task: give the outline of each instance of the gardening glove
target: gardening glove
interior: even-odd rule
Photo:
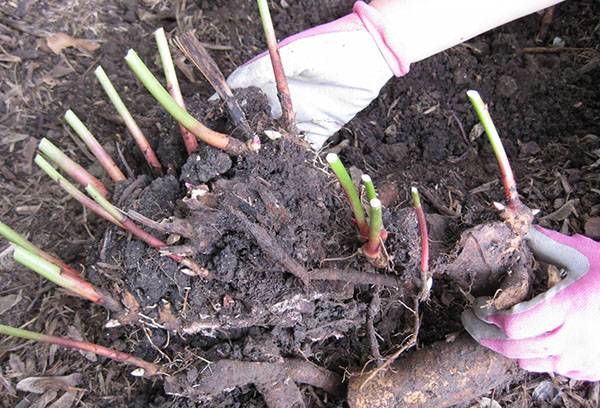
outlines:
[[[353,13],[327,24],[321,25],[283,40],[280,44],[280,54],[288,81],[299,130],[304,132],[310,143],[317,149],[321,147],[327,138],[338,130],[377,97],[381,88],[394,75],[401,76],[408,72],[408,64],[401,54],[401,46],[393,40],[397,37],[390,34],[390,27],[378,10],[360,1],[353,6]],[[274,76],[269,56],[266,51],[234,71],[228,79],[229,86],[236,88],[259,86],[268,96],[274,118],[281,116],[281,107],[278,100]]]
[[[462,316],[463,324],[472,337],[481,344],[509,358],[516,359],[523,369],[535,372],[557,373],[574,379],[594,381],[600,380],[600,348],[598,344],[600,337],[600,244],[581,235],[569,236],[535,226],[526,238],[530,247],[536,258],[564,269],[567,273],[566,278],[545,292],[528,301],[518,304],[507,310],[500,311],[488,306],[489,298],[478,298],[472,310],[465,311]]]
[[[522,0],[518,1],[474,0],[374,0],[368,5],[359,0],[353,7],[353,13],[330,23],[313,28],[283,40],[280,44],[280,53],[288,81],[299,130],[303,131],[313,147],[320,148],[325,141],[377,97],[382,87],[393,75],[402,76],[408,72],[410,64],[426,58],[500,25],[557,3],[562,0]],[[274,118],[281,115],[274,77],[268,53],[263,53],[234,71],[227,80],[232,88],[259,86],[268,96]]]

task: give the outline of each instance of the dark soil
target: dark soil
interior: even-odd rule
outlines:
[[[391,236],[386,243],[393,261],[387,271],[376,270],[360,256],[339,260],[353,255],[359,246],[345,200],[319,157],[287,139],[266,143],[260,154],[231,160],[208,146],[186,160],[177,129],[133,79],[121,58],[131,46],[159,73],[151,31],[162,24],[166,30],[195,28],[226,74],[263,47],[253,2],[206,1],[188,5],[184,11],[162,2],[133,5],[112,0],[90,10],[48,2],[26,4],[19,15],[12,5],[0,6],[0,34],[8,38],[4,52],[19,58],[2,65],[2,92],[8,97],[1,107],[0,154],[9,159],[0,163],[0,190],[6,199],[0,203],[1,219],[74,265],[87,264],[86,275],[95,283],[138,303],[144,326],[102,329],[107,313],[69,296],[28,273],[16,275],[3,270],[0,296],[20,295],[22,299],[2,317],[2,322],[55,334],[81,333],[84,338],[163,363],[194,385],[210,371],[209,360],[272,363],[269,369],[280,370],[290,358],[306,359],[339,374],[361,370],[373,357],[366,330],[367,312],[375,290],[372,286],[313,280],[307,287],[289,271],[290,262],[311,270],[334,268],[397,276],[404,285],[380,290],[381,305],[374,322],[382,355],[394,349],[410,332],[412,313],[404,306],[418,284],[418,240],[414,215],[408,204],[408,187],[416,183],[423,193],[432,226],[438,229],[432,244],[435,253],[446,253],[464,229],[498,218],[490,203],[503,200],[494,158],[483,136],[469,137],[476,120],[465,98],[465,89],[478,88],[489,105],[512,162],[525,204],[542,210],[539,223],[569,233],[584,232],[584,226],[600,212],[598,165],[600,144],[598,83],[600,71],[590,64],[598,58],[598,4],[574,0],[560,5],[544,46],[560,35],[569,47],[586,48],[592,51],[535,55],[521,52],[534,44],[541,17],[529,16],[413,66],[410,75],[388,83],[377,100],[332,139],[331,145],[349,141],[340,153],[344,162],[370,174],[389,199],[384,221]],[[73,107],[109,150],[118,144],[137,179],[115,188],[114,202],[158,221],[172,216],[190,221],[194,231],[173,244],[187,246],[194,258],[214,275],[211,280],[190,277],[157,252],[86,214],[31,167],[31,152],[39,136],[48,136],[75,157],[75,145],[59,121],[66,107]],[[1,375],[10,385],[27,376],[84,373],[82,401],[89,406],[195,406],[193,402],[165,394],[161,382],[132,381],[123,366],[108,362],[90,362],[71,352],[5,339],[0,346]],[[93,68],[100,62],[109,74],[127,103],[171,172],[155,179],[93,79]],[[419,344],[427,345],[461,329],[459,315],[467,300],[450,282],[436,280],[432,299],[425,308]],[[353,2],[304,0],[273,8],[275,25],[283,36],[345,14]],[[212,90],[194,72],[193,77],[179,73],[189,109],[215,128],[227,128],[222,111],[205,103]],[[107,41],[93,54],[68,49],[58,56],[39,45],[49,33],[58,32]],[[263,406],[264,384],[240,381],[239,388],[213,396],[208,406]],[[502,387],[493,395],[507,404],[547,405],[530,393],[545,377],[531,375],[519,383]],[[558,378],[552,383],[560,402],[593,404],[595,387]],[[343,400],[303,381],[296,381],[307,405],[343,406]],[[248,225],[261,226],[292,261],[274,255],[259,245]],[[272,127],[264,113],[264,103],[255,103],[247,114],[257,131]],[[198,205],[185,194],[206,182],[215,196]],[[14,406],[28,395],[8,388],[6,406]],[[178,329],[179,336],[163,327]]]

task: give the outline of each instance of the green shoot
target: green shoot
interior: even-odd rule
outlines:
[[[101,66],[98,66],[95,71],[96,76],[101,85],[117,112],[123,120],[127,128],[133,137],[149,165],[158,173],[162,173],[162,167],[159,160],[142,131],[127,108],[107,75]]]
[[[290,130],[295,128],[295,116],[287,79],[284,70],[280,55],[274,28],[267,0],[257,0],[260,17],[264,32],[268,48],[278,92],[278,96],[282,109],[282,113],[285,125]]]
[[[369,201],[370,208],[369,221],[369,228],[368,241],[363,246],[363,253],[370,258],[380,258],[381,238],[381,233],[383,225],[382,216],[382,206],[380,200],[376,198]]]
[[[0,222],[0,236],[4,237],[9,242],[41,257],[62,269],[67,274],[74,277],[79,277],[79,273],[61,260],[51,255],[34,245],[24,237],[2,222]]]
[[[192,133],[199,139],[214,147],[222,149],[232,154],[241,154],[248,151],[248,147],[238,140],[227,135],[209,129],[192,116],[173,99],[142,61],[134,50],[129,50],[125,59],[127,63],[136,76],[143,84],[146,88],[165,110],[170,114],[182,125]]]
[[[51,336],[36,332],[20,329],[5,325],[0,325],[0,334],[41,342],[57,345],[63,347],[89,352],[106,357],[110,359],[139,367],[139,371],[135,370],[131,375],[150,377],[163,374],[158,366],[125,353],[95,344],[64,337]]]
[[[167,84],[167,89],[175,101],[181,108],[185,110],[185,103],[180,88],[165,32],[163,28],[161,27],[154,32],[155,38]],[[180,129],[185,146],[188,153],[189,154],[197,150],[198,146],[197,140],[193,134],[188,131],[185,127],[181,125]]]
[[[513,173],[505,150],[496,128],[486,105],[483,101],[478,92],[474,90],[468,90],[467,95],[476,112],[479,119],[484,128],[489,141],[491,145],[499,165],[501,176],[506,198],[510,207],[516,210],[519,206],[520,202]]]
[[[102,166],[113,180],[114,182],[118,182],[126,180],[126,178],[111,157],[93,135],[81,120],[77,117],[73,111],[69,109],[64,116],[65,120],[86,145],[98,160]]]
[[[330,167],[337,177],[348,198],[358,229],[362,236],[368,236],[369,227],[366,220],[366,216],[362,205],[358,191],[346,169],[337,154],[330,153],[325,157]]]
[[[122,227],[121,223],[114,218],[111,214],[107,212],[93,200],[84,194],[64,177],[48,162],[39,154],[35,157],[34,161],[43,171],[72,197],[84,206],[99,216],[121,227]]]
[[[102,196],[107,197],[109,192],[102,182],[88,172],[81,166],[67,156],[57,147],[47,139],[43,138],[40,142],[38,147],[40,151],[56,165],[62,169],[67,174],[79,184],[84,187],[91,183],[99,192]]]
[[[372,200],[377,198],[377,195],[376,190],[372,181],[371,177],[365,174],[364,173],[361,177],[362,182],[365,188],[367,199],[369,202]]]
[[[60,267],[25,249],[13,244],[13,257],[15,261],[48,280],[78,295],[95,303],[103,305],[112,310],[117,311],[121,310],[120,306],[113,299],[99,291],[86,281],[80,278],[69,275],[63,272]]]

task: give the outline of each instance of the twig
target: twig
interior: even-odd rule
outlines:
[[[282,113],[285,127],[291,131],[295,130],[295,114],[293,108],[292,101],[286,76],[284,70],[270,13],[267,0],[257,0],[259,12],[272,65],[278,92],[278,96],[282,109]]]
[[[163,28],[161,27],[154,32],[155,38],[159,52],[163,69],[167,83],[167,88],[170,94],[178,105],[183,109],[186,109],[182,94],[179,85],[175,69],[166,36]],[[198,142],[192,133],[181,124],[180,125],[180,131],[188,154],[192,153],[198,149]]]
[[[256,140],[260,145],[260,141],[255,133],[251,129],[245,114],[235,97],[224,76],[214,60],[206,49],[191,31],[175,38],[174,42],[185,55],[201,72],[224,102],[230,117],[234,125],[239,128],[247,140]]]
[[[375,286],[373,294],[367,313],[366,328],[367,326],[367,333],[371,350],[371,354],[375,361],[377,366],[380,366],[382,363],[382,358],[380,353],[379,344],[376,333],[374,325],[374,321],[377,314],[379,313],[380,309],[381,302],[379,293],[381,288]]]

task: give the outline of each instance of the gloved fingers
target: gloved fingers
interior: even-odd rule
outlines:
[[[498,311],[491,303],[489,298],[477,298],[473,306],[473,313],[483,322],[495,325],[504,334],[511,339],[524,339],[539,336],[552,331],[563,325],[571,304],[562,291],[567,287],[564,280],[552,288],[528,301],[522,302],[506,310]]]
[[[577,249],[586,239],[580,236],[567,236],[557,232],[534,226],[530,230],[526,237],[529,246],[537,259],[566,269],[569,273],[568,278],[572,281],[579,279],[589,271],[590,267],[588,256]]]

